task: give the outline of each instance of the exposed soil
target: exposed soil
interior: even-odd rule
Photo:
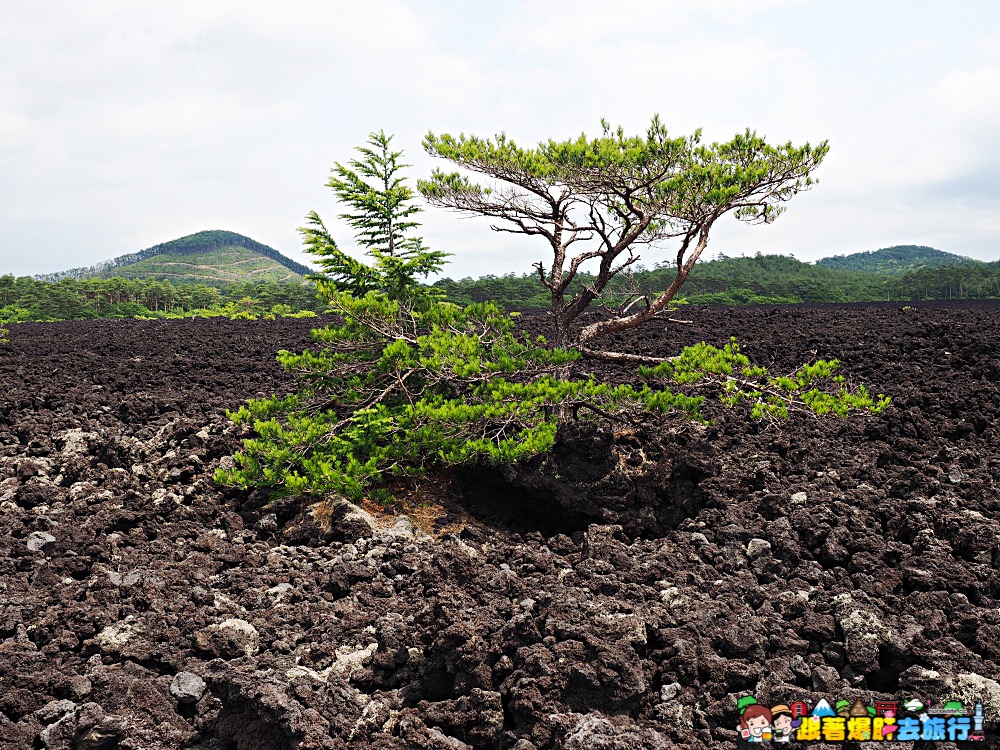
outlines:
[[[753,360],[783,371],[815,356],[840,358],[845,375],[895,399],[889,412],[844,420],[796,417],[778,428],[746,422],[740,415],[713,408],[714,425],[703,428],[666,419],[629,430],[565,429],[552,455],[512,469],[469,468],[429,503],[413,502],[416,525],[403,516],[376,520],[356,510],[292,498],[269,505],[261,494],[218,489],[210,476],[240,443],[224,412],[247,399],[291,387],[273,360],[278,348],[303,349],[315,321],[100,321],[15,326],[0,361],[0,748],[166,749],[461,748],[736,748],[736,698],[752,691],[764,703],[841,698],[983,699],[991,738],[1000,733],[1000,359],[1000,305],[844,306],[684,311],[692,325],[648,325],[621,345],[660,355],[701,339],[720,345],[735,334]],[[599,366],[603,378],[635,379],[631,370]]]

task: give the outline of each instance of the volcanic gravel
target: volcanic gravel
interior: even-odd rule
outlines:
[[[894,398],[888,412],[841,419],[799,415],[779,425],[748,422],[743,414],[710,406],[710,427],[661,418],[626,429],[571,423],[550,455],[510,468],[470,467],[447,478],[452,501],[464,506],[460,531],[428,536],[403,516],[377,520],[344,505],[325,516],[302,496],[269,503],[266,496],[217,487],[211,474],[239,448],[240,436],[224,414],[247,399],[292,388],[273,358],[277,350],[306,348],[314,321],[97,321],[13,326],[0,358],[0,747],[241,750],[329,748],[540,749],[736,748],[736,699],[751,692],[764,704],[841,698],[985,701],[988,737],[1000,732],[1000,426],[1000,305],[941,304],[684,310],[688,324],[652,323],[614,344],[634,352],[666,355],[700,339],[719,345],[735,335],[753,360],[782,372],[814,357],[839,358],[846,378]],[[633,369],[582,362],[579,368],[618,382],[637,380]]]

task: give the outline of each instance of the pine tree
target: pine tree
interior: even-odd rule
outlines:
[[[434,171],[430,179],[418,181],[418,188],[430,204],[492,219],[492,230],[544,238],[552,252],[551,261],[534,263],[539,282],[548,292],[557,345],[574,347],[586,356],[624,362],[655,364],[657,358],[603,350],[595,341],[638,326],[666,312],[705,249],[713,225],[727,214],[749,224],[769,224],[784,211],[787,201],[816,183],[811,175],[829,151],[825,141],[815,146],[772,145],[750,130],[726,142],[701,145],[701,133],[674,138],[657,116],[644,135],[630,136],[603,121],[600,137],[543,141],[533,148],[521,148],[503,132],[491,139],[472,136],[429,133],[424,140],[425,151],[487,180],[482,183],[459,172]],[[576,320],[596,301],[605,302],[614,278],[635,271],[647,250],[670,244],[676,273],[666,288],[649,295],[636,294],[610,316],[580,326]],[[573,287],[585,266],[596,267],[589,284]]]

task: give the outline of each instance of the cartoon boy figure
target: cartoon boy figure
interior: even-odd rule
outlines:
[[[774,742],[790,742],[795,730],[801,722],[797,720],[793,720],[792,711],[788,706],[781,704],[771,707],[771,723]]]
[[[772,710],[759,704],[751,704],[744,710],[740,720],[740,734],[747,742],[766,742],[772,740],[771,726]]]

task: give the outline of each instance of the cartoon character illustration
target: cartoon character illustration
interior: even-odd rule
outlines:
[[[793,712],[787,705],[780,704],[771,708],[771,721],[773,737],[773,742],[790,742],[797,728],[801,725],[801,719],[793,718]]]
[[[746,706],[740,718],[739,730],[742,737],[749,742],[761,742],[772,741],[771,725],[772,714],[770,709],[757,703]]]

